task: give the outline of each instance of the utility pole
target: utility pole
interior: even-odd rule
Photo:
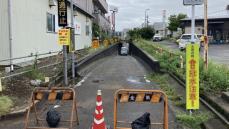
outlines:
[[[163,15],[162,13],[163,17],[162,19],[164,32],[163,34],[163,37],[166,37],[166,10],[163,10]]]
[[[115,8],[110,10],[112,13],[112,19],[113,29],[112,27],[113,31],[113,36],[115,36],[116,22],[116,12],[118,12],[118,9],[114,7]]]
[[[191,27],[191,32],[192,36],[191,34],[191,40],[194,45],[195,41],[195,5],[192,5],[192,14]]]
[[[151,10],[149,9],[145,9],[145,27],[148,27],[148,18],[147,11]]]
[[[208,0],[204,0],[204,34],[205,38],[204,47],[204,57],[205,67],[207,70],[208,66]]]
[[[8,1],[8,20],[9,24],[8,22],[9,26],[9,47],[10,51],[9,49],[10,53],[10,71],[11,73],[14,69],[12,60],[13,56],[12,45],[13,36],[12,38],[12,3],[11,2],[13,1],[9,0]]]
[[[74,28],[74,22],[73,24],[74,20],[73,17],[74,19],[73,11],[74,13],[74,9],[73,0],[71,0],[71,36],[72,34],[71,38],[71,42],[73,47],[75,47],[75,36],[74,31],[75,33]],[[72,78],[74,81],[75,75],[75,55],[74,51],[71,52],[72,56]],[[75,48],[72,49],[75,50]]]

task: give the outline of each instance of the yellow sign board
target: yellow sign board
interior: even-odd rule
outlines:
[[[109,42],[106,38],[103,42],[103,44],[105,47],[109,46]]]
[[[199,109],[199,45],[197,44],[188,44],[186,48],[186,109],[188,110],[192,110]]]
[[[2,86],[1,77],[0,79],[0,91],[1,93],[3,89]]]
[[[70,39],[70,29],[60,29],[58,33],[58,37],[59,35],[58,40],[59,45],[70,45],[71,40]]]
[[[99,40],[93,40],[92,45],[92,47],[96,49],[99,48]]]

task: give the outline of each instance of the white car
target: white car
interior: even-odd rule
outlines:
[[[191,34],[183,34],[179,40],[179,49],[181,50],[185,50],[186,49],[186,45],[191,43],[192,42],[191,39]],[[194,40],[195,38],[194,42],[198,44],[199,44],[200,47],[200,42],[201,42],[197,35],[194,35]]]
[[[121,47],[121,55],[126,55],[127,57],[128,53],[128,48],[126,47]]]
[[[155,34],[153,38],[153,41],[162,41],[163,37],[159,34]]]

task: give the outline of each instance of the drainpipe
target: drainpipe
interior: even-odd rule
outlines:
[[[9,0],[8,1],[8,19],[9,25],[8,23],[9,27],[9,44],[10,58],[10,71],[12,72],[14,69],[12,60],[13,56],[12,45],[13,36],[12,38],[12,3],[11,2],[13,1]]]

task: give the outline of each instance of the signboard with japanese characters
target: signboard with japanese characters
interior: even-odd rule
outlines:
[[[199,45],[197,44],[188,44],[186,48],[186,109],[189,110],[194,110],[199,109]]]
[[[67,18],[67,0],[58,0],[58,20],[59,26],[63,26],[64,27],[68,25]]]
[[[202,0],[183,0],[183,4],[186,5],[201,5],[205,2]]]
[[[122,93],[124,94],[119,94],[119,101],[120,103],[135,102],[145,102],[158,103],[162,101],[162,94],[160,93]]]
[[[70,29],[60,29],[58,33],[58,41],[59,45],[70,45],[70,41],[71,43],[70,38]]]

